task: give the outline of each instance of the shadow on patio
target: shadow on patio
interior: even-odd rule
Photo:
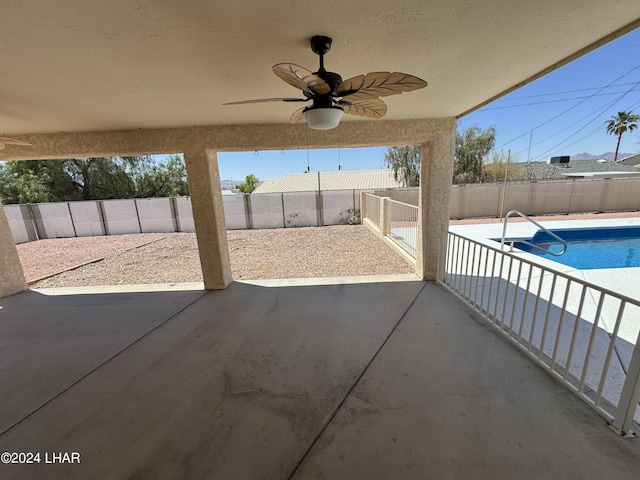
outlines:
[[[81,464],[0,465],[0,478],[210,478],[233,479],[272,478],[377,478],[636,478],[640,461],[640,447],[636,440],[621,439],[608,429],[601,417],[490,329],[443,288],[419,281],[269,287],[237,282],[221,292],[187,291],[50,296],[31,291],[0,300],[0,380],[3,384],[0,417],[0,452],[79,452]]]

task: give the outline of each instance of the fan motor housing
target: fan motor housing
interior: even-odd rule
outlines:
[[[311,107],[306,108],[330,108],[335,106],[333,99],[330,95],[322,95],[312,98],[313,103]]]
[[[342,82],[342,77],[338,74],[334,72],[330,72],[323,69],[313,73],[317,75],[329,85],[331,89],[331,94],[335,94],[338,87]]]

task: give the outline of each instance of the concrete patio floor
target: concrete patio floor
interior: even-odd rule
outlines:
[[[224,291],[180,290],[82,294],[48,295],[31,291],[0,300],[0,452],[40,452],[42,463],[28,465],[0,464],[0,479],[98,478],[209,479],[555,479],[637,479],[640,464],[640,439],[619,439],[599,415],[485,325],[442,287],[414,280],[380,279],[351,284],[347,279],[315,285],[305,281],[234,283]],[[79,452],[81,464],[46,464],[44,454]]]

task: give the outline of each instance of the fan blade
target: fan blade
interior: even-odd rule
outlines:
[[[345,113],[372,118],[381,118],[387,113],[387,106],[382,100],[375,96],[363,94],[359,92],[350,96],[335,103],[344,110]]]
[[[0,144],[9,145],[10,145],[32,146],[29,143],[13,139],[6,137],[0,137]]]
[[[320,77],[301,66],[290,63],[281,63],[273,66],[273,72],[280,78],[292,86],[301,90],[311,97],[323,94],[327,94],[331,91],[331,87]]]
[[[337,89],[338,96],[349,96],[357,92],[380,97],[403,93],[423,88],[427,86],[427,82],[415,76],[403,73],[393,72],[374,72],[363,75],[360,75],[346,80],[341,83]]]
[[[264,99],[258,99],[248,100],[233,102],[224,103],[223,105],[229,105],[250,104],[256,103],[277,102],[281,101],[284,102],[305,102],[310,99],[288,98],[266,98]]]
[[[304,108],[300,108],[293,113],[288,121],[292,124],[297,123],[301,123],[304,119],[304,117],[303,112]]]

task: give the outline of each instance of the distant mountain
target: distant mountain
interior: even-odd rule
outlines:
[[[221,180],[221,185],[223,189],[231,189],[240,184],[244,182],[242,180],[238,180],[224,179],[226,180]]]
[[[585,152],[570,156],[570,161],[579,160],[592,160],[605,159],[610,161],[614,159],[615,152],[608,152],[598,155],[593,155]],[[618,159],[620,159],[633,155],[632,153],[626,153],[618,152]]]

